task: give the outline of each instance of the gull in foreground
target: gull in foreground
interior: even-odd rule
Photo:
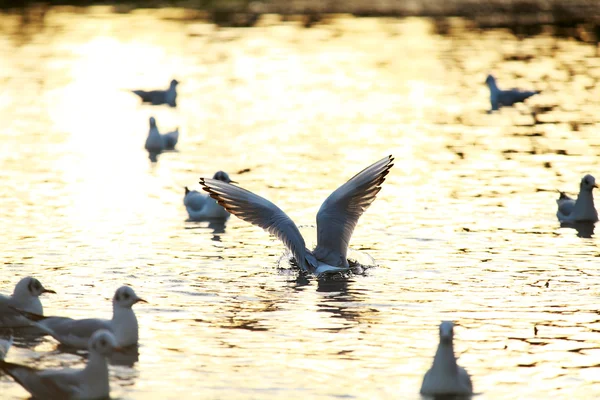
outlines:
[[[30,326],[31,322],[14,310],[14,308],[41,315],[43,315],[43,307],[39,297],[42,293],[56,293],[55,291],[45,288],[37,279],[30,277],[25,277],[20,280],[15,287],[13,294],[9,296],[0,295],[0,327],[5,328],[10,328]]]
[[[588,174],[583,177],[580,184],[580,191],[576,199],[571,198],[563,192],[559,192],[560,196],[558,200],[556,200],[558,206],[557,215],[558,220],[562,223],[577,222],[598,222],[598,215],[594,205],[593,192],[592,194],[593,189],[598,187],[593,176]]]
[[[517,89],[503,90],[499,89],[495,79],[492,75],[488,75],[486,82],[490,90],[491,111],[499,110],[500,107],[505,106],[511,106],[516,103],[522,102],[526,99],[541,92],[537,91],[525,91]]]
[[[194,190],[189,190],[187,186],[185,189],[184,204],[188,213],[190,220],[199,221],[210,219],[226,219],[231,215],[227,211],[208,195]],[[219,171],[214,174],[213,179],[228,183],[238,183],[230,179],[228,173],[221,171]]]
[[[471,379],[466,370],[457,364],[453,348],[453,322],[447,321],[443,321],[440,325],[439,329],[440,333],[440,342],[432,366],[427,372],[424,377],[420,392],[421,394],[431,396],[459,396],[472,395],[473,392]]]
[[[176,88],[179,83],[177,80],[173,79],[170,83],[168,90],[154,90],[150,91],[138,90],[133,90],[132,92],[137,95],[141,98],[143,103],[150,103],[153,105],[157,105],[166,104],[172,107],[176,107],[176,99],[177,95]]]
[[[103,329],[95,332],[88,343],[89,355],[88,361],[84,369],[76,370],[69,369],[59,370],[37,370],[26,366],[15,364],[0,360],[0,369],[10,376],[35,398],[53,400],[80,399],[93,399],[108,398],[110,393],[108,367],[106,358],[115,351],[121,351],[113,334]]]
[[[318,276],[348,271],[349,263],[347,258],[348,246],[355,227],[361,215],[373,202],[393,164],[394,158],[390,155],[366,168],[337,189],[323,202],[317,214],[317,247],[312,251],[307,249],[303,238],[296,225],[284,212],[271,202],[240,187],[214,179],[201,178],[200,183],[205,191],[229,212],[244,220],[260,227],[282,240],[294,257],[297,264],[304,271],[309,271]]]
[[[64,345],[79,348],[85,348],[91,336],[99,329],[105,329],[109,331],[115,336],[117,344],[122,347],[134,345],[138,342],[138,322],[132,307],[136,303],[146,301],[138,297],[132,288],[122,285],[116,292],[113,298],[113,316],[111,320],[89,318],[76,320],[71,318],[50,316],[46,317],[26,312],[21,313],[32,321],[40,329]]]
[[[157,127],[155,117],[150,117],[149,122],[150,127],[145,144],[145,148],[149,154],[149,158],[154,162],[156,162],[156,156],[166,150],[174,150],[176,143],[177,145],[179,134],[179,128],[171,132],[161,134]]]

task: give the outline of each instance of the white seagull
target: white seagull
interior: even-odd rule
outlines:
[[[421,394],[431,396],[468,396],[473,394],[472,380],[466,370],[457,364],[453,348],[453,322],[449,321],[443,321],[440,325],[439,329],[440,333],[440,342],[432,366],[427,372],[424,377],[420,392]]]
[[[511,106],[516,103],[522,102],[526,99],[541,92],[537,91],[525,91],[517,89],[503,90],[499,89],[495,79],[492,75],[488,75],[486,82],[490,90],[491,110],[488,112],[499,110],[500,107],[505,106]]]
[[[108,398],[110,393],[109,376],[107,357],[115,351],[120,351],[114,335],[108,331],[103,329],[95,332],[88,343],[89,355],[88,361],[84,369],[75,370],[71,369],[55,370],[37,370],[29,367],[0,360],[0,369],[10,376],[35,398],[50,400],[93,399]]]
[[[111,320],[91,318],[78,320],[66,317],[50,316],[46,317],[26,312],[21,313],[32,321],[40,329],[64,345],[84,349],[93,333],[100,329],[106,329],[114,335],[119,346],[125,347],[137,344],[138,340],[138,322],[132,306],[137,303],[146,301],[138,297],[132,288],[122,285],[116,292],[113,298],[113,316]]]
[[[145,149],[148,151],[150,159],[155,162],[159,154],[166,150],[174,150],[176,144],[177,144],[179,136],[179,128],[171,132],[161,134],[157,127],[155,117],[149,117],[149,126],[150,126],[147,138],[145,144]]]
[[[133,90],[132,92],[137,95],[141,98],[143,103],[150,103],[153,105],[157,105],[166,104],[172,107],[176,107],[176,99],[177,95],[176,88],[179,83],[177,80],[173,79],[170,83],[168,90],[154,90],[150,91],[140,90]]]
[[[56,293],[55,291],[45,288],[37,279],[30,277],[25,277],[18,282],[11,296],[0,295],[0,328],[10,328],[30,326],[31,322],[14,310],[15,308],[36,314],[43,315],[43,307],[39,297],[42,293]]]
[[[184,204],[188,213],[190,221],[199,221],[213,219],[226,219],[231,215],[227,211],[208,195],[194,190],[189,190],[187,186],[185,189]],[[223,171],[219,171],[214,174],[213,179],[228,183],[238,183],[230,179],[227,173]]]
[[[273,203],[255,194],[232,184],[213,179],[200,178],[200,183],[205,191],[229,212],[244,220],[260,227],[282,240],[294,257],[299,267],[304,271],[309,271],[318,276],[348,271],[349,265],[347,258],[348,246],[355,227],[361,215],[373,202],[393,164],[394,158],[390,155],[366,168],[337,189],[323,202],[317,214],[317,246],[313,251],[307,250],[304,239],[293,221]]]
[[[591,175],[587,174],[582,179],[580,185],[580,191],[576,199],[571,198],[563,192],[559,192],[561,196],[556,201],[558,206],[557,215],[558,220],[562,223],[577,222],[598,222],[598,214],[595,208],[592,190],[598,186],[595,182],[595,178]]]

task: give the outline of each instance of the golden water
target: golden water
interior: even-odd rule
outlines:
[[[520,40],[506,31],[479,31],[458,20],[448,36],[436,35],[433,22],[423,19],[356,19],[342,16],[309,29],[268,15],[254,28],[233,29],[185,19],[183,11],[169,10],[114,14],[100,7],[81,12],[52,9],[42,25],[20,26],[17,17],[0,16],[0,219],[2,223],[0,292],[9,293],[20,277],[31,274],[59,293],[42,297],[47,315],[110,317],[113,290],[126,283],[150,303],[135,305],[140,325],[140,356],[134,367],[111,366],[112,397],[123,399],[305,399],[310,398],[415,399],[437,346],[437,326],[443,318],[457,321],[455,347],[461,364],[470,371],[479,399],[587,399],[600,396],[599,250],[596,237],[559,227],[555,215],[556,188],[576,193],[582,175],[597,172],[600,145],[600,60],[593,46],[545,34]],[[232,216],[224,230],[188,221],[182,202],[184,186],[197,187],[198,178],[224,169],[241,185],[274,201],[300,225],[311,225],[322,199],[356,172],[389,153],[397,160],[376,201],[360,220],[350,245],[375,257],[379,266],[344,282],[306,282],[275,268],[284,246],[260,230]],[[60,352],[51,338],[31,339],[18,333],[7,359],[37,367],[82,366],[81,356]],[[494,71],[500,86],[544,90],[525,104],[490,115],[485,76]],[[163,132],[181,126],[180,151],[161,155],[157,164],[151,166],[143,147],[151,114]],[[166,87],[172,78],[180,80],[178,108],[143,106],[127,89]],[[24,399],[28,394],[6,376],[0,376],[2,399]]]

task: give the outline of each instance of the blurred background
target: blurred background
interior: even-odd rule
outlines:
[[[0,1],[0,227],[0,293],[10,293],[21,276],[32,275],[58,293],[42,297],[46,315],[110,317],[113,292],[126,283],[150,303],[134,306],[140,323],[139,358],[133,364],[111,366],[112,397],[122,399],[228,398],[241,399],[310,398],[417,399],[422,377],[430,366],[438,341],[439,320],[456,320],[455,350],[472,377],[479,399],[571,399],[600,397],[600,342],[598,244],[593,225],[578,229],[561,227],[556,218],[557,189],[575,196],[584,173],[596,174],[600,145],[600,58],[599,50],[600,2],[594,1],[211,1],[136,2]],[[315,215],[325,197],[360,170],[390,153],[397,159],[375,202],[358,223],[350,247],[373,257],[378,266],[344,281],[323,282],[301,278],[279,263],[284,246],[264,232],[234,217],[221,224],[190,221],[183,205],[184,187],[199,189],[198,180],[223,169],[242,186],[275,202],[301,227],[309,242],[314,242]],[[39,368],[83,366],[85,355],[62,352],[53,340],[17,332],[7,359]],[[485,83],[488,74],[494,74],[500,87],[541,91],[524,102],[490,113],[490,93]],[[162,133],[180,127],[177,151],[163,154],[152,164],[144,147],[152,115]],[[179,80],[177,107],[142,104],[132,89],[166,89],[173,78]],[[6,375],[0,375],[2,399],[26,399],[27,393]]]

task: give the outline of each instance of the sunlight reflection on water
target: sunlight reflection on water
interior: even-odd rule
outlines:
[[[418,398],[418,389],[437,346],[437,325],[441,319],[457,320],[456,352],[473,377],[477,398],[590,398],[600,396],[598,376],[597,240],[558,225],[555,215],[556,189],[576,192],[580,178],[597,166],[600,60],[590,45],[545,34],[518,40],[506,30],[481,31],[456,23],[449,36],[436,35],[431,20],[340,17],[310,29],[272,17],[248,29],[219,28],[204,22],[158,18],[158,12],[111,14],[101,10],[87,13],[50,12],[38,32],[18,34],[7,16],[1,16],[0,114],[4,123],[0,156],[0,217],[5,223],[0,293],[10,292],[18,276],[32,274],[59,293],[43,299],[47,314],[110,317],[110,299],[116,287],[127,283],[151,303],[136,308],[141,327],[139,363],[112,368],[112,394],[119,398],[333,398]],[[312,225],[319,206],[329,193],[367,165],[391,152],[397,160],[377,199],[358,224],[350,246],[373,257],[378,267],[344,281],[320,282],[276,269],[284,247],[259,229],[232,217],[225,227],[186,221],[182,187],[197,188],[198,178],[225,169],[239,184],[275,202],[300,225]],[[39,367],[80,366],[79,356],[57,352],[51,339],[30,338],[19,334],[9,360]],[[143,146],[151,114],[166,128],[182,126],[178,152],[163,154],[156,165],[150,165]],[[517,106],[490,115],[485,76],[492,70],[503,87],[530,87],[544,92]],[[174,77],[181,81],[177,108],[142,106],[128,89],[163,87]],[[24,390],[2,375],[0,389],[5,398],[24,398]]]

